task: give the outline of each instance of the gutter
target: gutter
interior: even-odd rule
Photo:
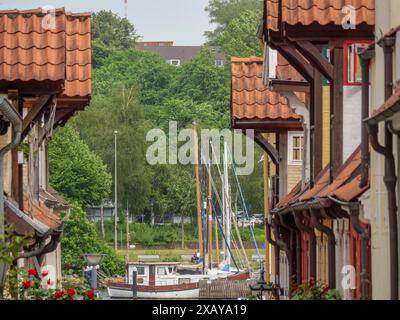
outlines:
[[[329,277],[329,287],[333,290],[336,286],[336,279],[335,256],[335,248],[336,242],[334,233],[332,229],[324,225],[321,221],[321,215],[318,209],[310,209],[311,216],[311,220],[314,227],[319,231],[327,235],[328,239],[328,259],[329,273],[328,271]]]
[[[368,250],[369,242],[370,238],[369,234],[368,229],[362,227],[360,219],[360,202],[343,202],[336,199],[332,197],[329,197],[331,200],[339,205],[347,207],[350,213],[352,226],[355,231],[360,235],[361,241],[361,292],[363,297],[370,297],[370,283],[368,269],[369,271]]]

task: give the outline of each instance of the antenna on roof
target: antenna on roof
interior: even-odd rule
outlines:
[[[127,20],[128,10],[128,0],[124,0],[124,4],[125,8],[124,7],[125,11],[125,17]]]

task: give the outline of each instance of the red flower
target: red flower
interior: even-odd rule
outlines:
[[[23,280],[22,285],[25,289],[27,289],[32,286],[33,282],[30,280],[26,280],[28,281],[24,281]]]
[[[314,287],[314,285],[315,283],[313,278],[310,278],[309,283],[309,287]]]
[[[43,276],[41,277],[44,277],[48,276],[49,272],[47,271],[43,271],[41,275]]]
[[[64,296],[64,292],[62,291],[56,291],[54,294],[56,300],[57,300],[63,297]]]
[[[327,286],[325,286],[323,292],[325,294],[327,294],[329,291],[329,287]]]
[[[28,275],[32,276],[36,276],[37,275],[37,271],[34,269],[29,269],[28,271]]]
[[[76,294],[76,292],[74,288],[70,288],[67,290],[67,294],[71,299],[71,301]]]
[[[89,299],[93,299],[95,295],[95,294],[94,290],[88,290],[87,292],[87,296]]]

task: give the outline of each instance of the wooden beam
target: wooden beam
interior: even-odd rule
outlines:
[[[45,110],[46,107],[49,101],[51,96],[49,95],[42,95],[44,96],[40,96],[26,116],[24,117],[23,121],[22,136],[21,141],[25,138],[28,133],[30,129],[30,125],[40,117]]]
[[[316,178],[323,168],[323,97],[322,76],[320,72],[316,69],[314,69],[314,79],[312,85],[311,91],[310,120],[310,135],[312,143],[310,150],[310,157],[312,164],[311,177],[311,181],[315,183]]]
[[[331,133],[330,144],[330,179],[332,182],[343,162],[343,57],[343,46],[340,44],[335,44],[331,51],[331,60],[334,66],[333,80],[330,89],[331,90],[330,97]]]
[[[309,93],[310,91],[310,86],[308,82],[304,81],[283,80],[277,79],[271,79],[270,81],[270,85],[273,91],[280,92],[302,92]]]
[[[280,162],[278,151],[274,148],[272,144],[269,143],[267,139],[266,140],[260,132],[255,132],[254,137],[255,142],[260,145],[260,146],[268,155],[271,159],[275,165],[279,165],[279,160]]]
[[[303,41],[295,41],[294,43],[298,51],[316,68],[330,81],[334,80],[333,79],[333,66],[317,47],[309,41]]]
[[[294,46],[295,45],[282,44],[277,47],[279,51],[290,64],[309,82],[311,82],[313,78],[313,68],[309,62],[298,52]]]

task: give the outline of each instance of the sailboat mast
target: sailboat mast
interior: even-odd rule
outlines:
[[[227,159],[228,154],[227,145],[226,141],[224,141],[224,157],[223,155],[224,161],[224,183],[223,185],[224,189],[225,201],[224,205],[225,209],[225,233],[227,240],[227,245],[230,249],[231,245],[231,215],[229,203],[230,199],[229,198],[229,179],[228,172],[228,157]],[[227,250],[226,255],[226,262],[230,267],[231,258],[230,251],[231,250]]]
[[[212,183],[211,178],[212,180],[211,171],[211,163],[210,163],[208,175],[208,255],[209,269],[213,268],[212,267],[212,233],[213,229],[212,220]]]
[[[201,256],[203,253],[203,237],[202,232],[203,234],[202,225],[202,213],[201,202],[200,183],[199,164],[198,143],[197,126],[195,122],[194,121],[193,126],[194,143],[195,161],[195,167],[196,185],[197,207],[197,214],[198,230],[198,234],[199,252]]]

